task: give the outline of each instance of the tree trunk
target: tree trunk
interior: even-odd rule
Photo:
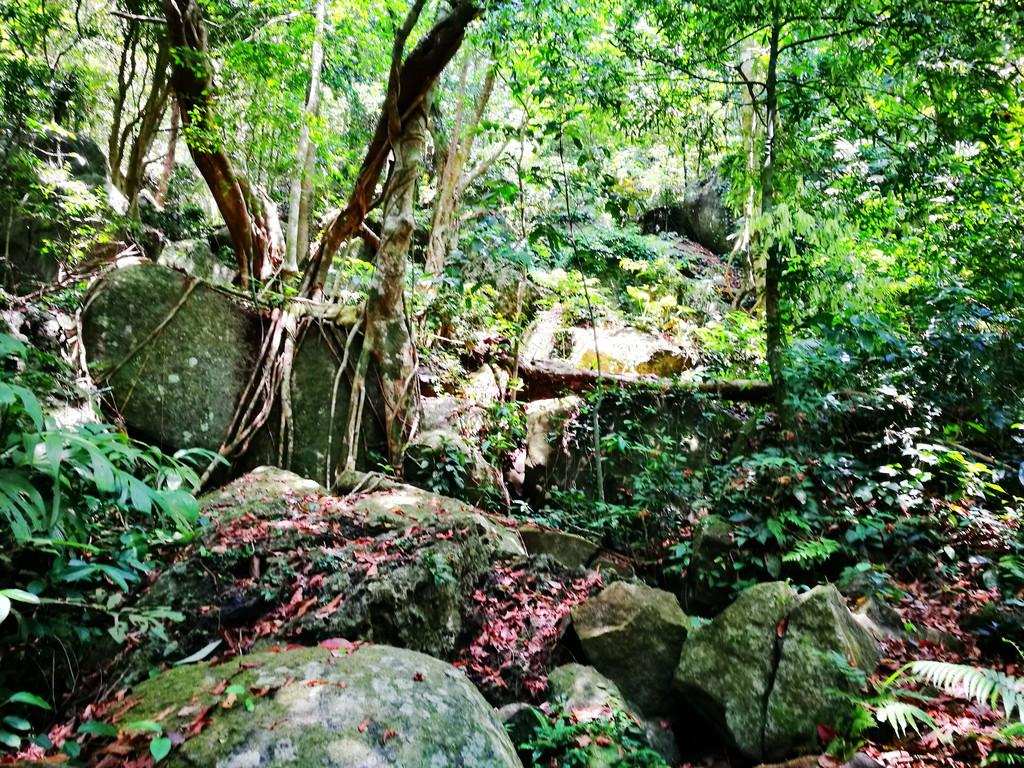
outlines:
[[[454,246],[458,235],[458,213],[462,196],[469,184],[486,170],[474,169],[467,174],[463,172],[471,155],[477,131],[493,91],[495,76],[495,67],[489,67],[468,122],[466,116],[466,79],[469,57],[460,75],[457,110],[452,134],[441,173],[438,178],[425,261],[425,271],[431,275],[439,275],[443,270],[448,254]]]
[[[155,198],[158,205],[163,205],[166,199],[170,181],[174,168],[180,122],[180,112],[177,101],[171,98],[171,119],[166,152],[156,190]]]
[[[450,11],[431,28],[401,65],[395,85],[395,111],[403,122],[416,111],[422,109],[424,100],[440,74],[459,49],[469,24],[482,10],[471,0],[455,0]],[[386,108],[379,118],[347,205],[337,214],[326,228],[316,252],[307,266],[301,290],[302,295],[311,296],[321,288],[334,255],[346,240],[360,233],[390,149],[391,133]]]
[[[209,188],[231,236],[242,287],[247,289],[251,277],[264,276],[276,257],[280,258],[280,228],[272,203],[264,196],[254,194],[246,178],[234,169],[223,147],[215,114],[215,89],[205,27],[197,0],[164,0],[163,5],[171,43],[177,50],[172,57],[172,82],[181,110],[182,123],[191,156]]]
[[[783,367],[785,337],[780,308],[780,289],[783,270],[783,253],[776,238],[767,246],[764,299],[766,332],[766,356],[774,393],[775,402],[780,414],[785,414],[786,388]],[[765,139],[763,161],[760,178],[762,219],[766,220],[772,211],[775,199],[775,172],[778,113],[777,72],[780,27],[777,22],[771,27],[765,91]]]
[[[385,195],[384,221],[374,277],[366,303],[364,346],[376,368],[383,401],[389,458],[395,470],[400,470],[406,445],[418,419],[419,389],[416,377],[416,355],[409,316],[405,302],[406,263],[415,225],[414,215],[417,179],[421,171],[426,131],[426,111],[421,107],[404,122],[401,134],[395,144],[395,169]]]
[[[170,61],[170,49],[165,37],[160,41],[153,69],[153,75],[146,101],[139,115],[139,124],[130,151],[122,190],[128,201],[130,213],[137,212],[137,199],[145,180],[146,158],[150,151],[166,109],[170,88],[168,76]]]
[[[296,274],[298,270],[298,258],[306,259],[309,245],[304,248],[301,242],[301,233],[305,232],[308,237],[308,224],[304,228],[301,223],[303,190],[310,185],[315,149],[311,139],[311,124],[319,110],[319,96],[323,58],[323,42],[326,8],[326,0],[317,0],[316,11],[316,24],[311,54],[310,81],[297,150],[295,173],[292,180],[289,199],[288,232],[286,239],[286,249],[282,271],[287,274]]]

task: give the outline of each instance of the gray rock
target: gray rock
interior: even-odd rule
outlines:
[[[877,648],[870,634],[854,619],[834,586],[820,586],[799,597],[789,584],[774,582],[751,587],[713,621],[691,633],[684,646],[674,682],[683,697],[717,727],[728,740],[752,760],[774,759],[817,748],[817,725],[834,723],[843,705],[841,691],[852,692],[852,685],[840,666],[845,662],[867,673],[873,670],[877,660]]]
[[[691,184],[686,190],[682,206],[685,222],[685,234],[714,253],[727,254],[731,247],[729,238],[735,225],[734,218],[725,203],[725,197],[729,184],[716,173],[712,173],[707,179]]]
[[[665,714],[670,711],[673,676],[690,624],[673,594],[640,584],[619,581],[611,584],[596,596],[576,606],[572,612],[573,625],[589,662],[601,673],[616,683],[620,690],[646,715]]]
[[[201,281],[179,307],[190,279],[182,273],[147,261],[116,269],[106,275],[96,287],[83,314],[83,339],[92,375],[110,388],[110,396],[132,435],[172,451],[192,447],[219,449],[253,369],[269,319],[242,304],[237,298]],[[334,330],[345,336],[348,330],[325,321],[312,327],[296,346],[291,390],[293,453],[285,465],[303,475],[325,481],[338,462],[347,424],[348,377],[342,376],[334,393],[338,359],[323,337]],[[276,407],[244,456],[233,459],[234,472],[279,462],[279,413]],[[385,449],[383,436],[373,419],[363,419],[360,456]],[[370,403],[378,396],[370,376],[368,382]],[[149,335],[165,322],[161,330],[149,339]],[[332,399],[337,405],[331,414]]]
[[[166,763],[169,768],[200,766],[211,768],[273,768],[288,766],[330,765],[339,768],[446,768],[451,765],[472,768],[521,768],[521,763],[495,712],[459,669],[416,652],[384,646],[365,646],[341,656],[319,647],[257,654],[214,667],[204,664],[174,668],[136,687],[128,717],[132,720],[160,718],[168,733],[185,729],[201,708],[211,704],[209,725],[173,750]],[[223,680],[246,690],[230,708],[224,708]],[[242,704],[249,697],[252,711]],[[251,690],[265,693],[250,697]]]
[[[532,555],[548,555],[561,565],[571,569],[588,565],[600,548],[596,543],[582,536],[554,529],[529,524],[520,527],[519,532],[528,553]]]
[[[150,664],[183,657],[206,645],[224,629],[249,642],[261,639],[289,642],[318,642],[335,637],[386,643],[445,657],[453,654],[470,604],[467,598],[495,558],[502,556],[502,543],[472,508],[419,490],[409,499],[406,486],[365,491],[345,497],[331,496],[318,485],[281,469],[263,468],[202,499],[202,512],[211,522],[200,541],[182,551],[178,561],[159,575],[140,601],[142,606],[174,606],[185,618],[166,627],[169,640],[148,639],[118,664],[133,672],[142,671]]]
[[[878,662],[878,649],[875,641],[854,618],[834,585],[821,585],[800,596],[789,614],[774,682],[766,710],[763,747],[764,755],[781,757],[795,750],[812,750],[818,746],[816,726],[820,724],[833,725],[846,704],[839,691],[854,692],[841,666],[842,662],[870,674]]]

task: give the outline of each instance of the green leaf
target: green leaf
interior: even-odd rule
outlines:
[[[4,744],[12,749],[16,749],[20,748],[21,742],[21,738],[16,735],[6,731],[0,730],[0,744]]]
[[[172,746],[171,740],[166,737],[153,738],[150,744],[150,752],[155,761],[158,762],[165,758],[171,750]]]
[[[8,715],[3,718],[4,724],[13,729],[19,731],[28,731],[31,727],[30,722],[20,717],[12,715]]]
[[[213,641],[194,653],[174,663],[176,665],[184,665],[194,663],[202,660],[211,654],[222,642],[219,638]]]
[[[25,691],[20,691],[13,694],[7,699],[5,703],[19,703],[37,707],[46,710],[50,710],[51,706],[47,701],[36,695]]]
[[[37,605],[41,604],[38,596],[23,590],[14,588],[0,590],[0,594],[13,601]]]
[[[91,720],[81,724],[78,729],[79,733],[84,734],[116,738],[118,733],[117,728],[110,724],[101,721]]]
[[[127,730],[150,732],[161,734],[163,733],[163,727],[157,722],[149,720],[137,720],[124,723],[123,728]]]

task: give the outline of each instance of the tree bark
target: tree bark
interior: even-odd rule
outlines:
[[[482,11],[473,0],[455,0],[450,11],[436,23],[420,41],[401,66],[393,89],[389,86],[389,96],[394,99],[395,112],[403,121],[422,107],[424,100],[437,78],[459,49],[468,26]],[[305,271],[301,294],[310,297],[321,288],[334,255],[346,240],[360,233],[365,217],[371,206],[379,179],[391,147],[391,134],[387,109],[383,109],[347,204],[331,221]]]
[[[247,289],[251,278],[266,275],[275,258],[281,258],[280,227],[272,203],[263,196],[256,196],[244,176],[235,170],[222,145],[215,114],[215,89],[205,26],[197,0],[164,0],[163,5],[171,43],[177,49],[173,55],[172,82],[181,111],[182,124],[191,156],[209,188],[231,236],[242,287]],[[255,211],[249,204],[256,204]]]
[[[458,233],[458,222],[457,215],[463,194],[471,181],[479,176],[474,168],[468,175],[463,172],[471,155],[477,130],[493,91],[495,76],[494,66],[488,68],[479,94],[467,119],[467,82],[470,60],[468,56],[460,73],[456,110],[451,138],[444,154],[444,162],[439,174],[433,208],[431,226],[425,257],[425,271],[432,276],[441,274]]]
[[[301,241],[303,232],[308,238],[308,226],[302,227],[303,208],[302,203],[304,190],[310,187],[315,148],[311,139],[311,124],[319,110],[319,97],[323,59],[323,43],[326,9],[326,0],[317,0],[316,11],[316,23],[311,53],[310,82],[307,98],[304,108],[296,159],[296,166],[290,189],[286,250],[282,271],[287,274],[297,274],[299,267],[298,262],[299,258],[305,259],[308,253],[308,243],[304,246]]]
[[[162,206],[165,202],[168,191],[170,180],[174,170],[180,122],[180,112],[177,100],[171,98],[171,120],[166,151],[155,193],[156,202]]]
[[[170,89],[169,78],[170,53],[168,41],[164,37],[159,44],[153,68],[153,74],[147,97],[139,116],[138,126],[129,154],[122,190],[128,201],[130,213],[137,211],[137,200],[145,180],[146,157],[149,153],[166,110]]]
[[[775,237],[767,247],[764,296],[766,335],[766,355],[774,393],[775,403],[780,413],[784,414],[787,391],[783,368],[785,338],[780,307],[780,290],[783,271],[783,253]],[[761,214],[764,221],[771,215],[775,199],[775,174],[778,109],[777,71],[781,25],[776,21],[771,28],[765,90],[765,140],[763,160],[760,177],[761,195]]]
[[[406,264],[415,225],[414,215],[417,180],[421,171],[426,132],[425,110],[421,106],[403,125],[402,133],[395,142],[395,168],[385,196],[384,222],[377,256],[375,273],[366,302],[364,348],[377,371],[383,403],[389,459],[396,470],[400,470],[406,445],[418,421],[419,388],[416,376],[417,361],[410,320],[405,301]]]

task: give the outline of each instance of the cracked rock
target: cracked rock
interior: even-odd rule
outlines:
[[[870,673],[877,662],[877,648],[870,634],[854,619],[834,586],[820,586],[800,596],[787,583],[775,582],[752,586],[712,622],[692,632],[683,648],[674,684],[689,705],[718,728],[727,741],[753,761],[776,759],[817,748],[817,725],[834,723],[844,704],[842,692],[852,692],[852,684],[842,668],[844,663]]]

